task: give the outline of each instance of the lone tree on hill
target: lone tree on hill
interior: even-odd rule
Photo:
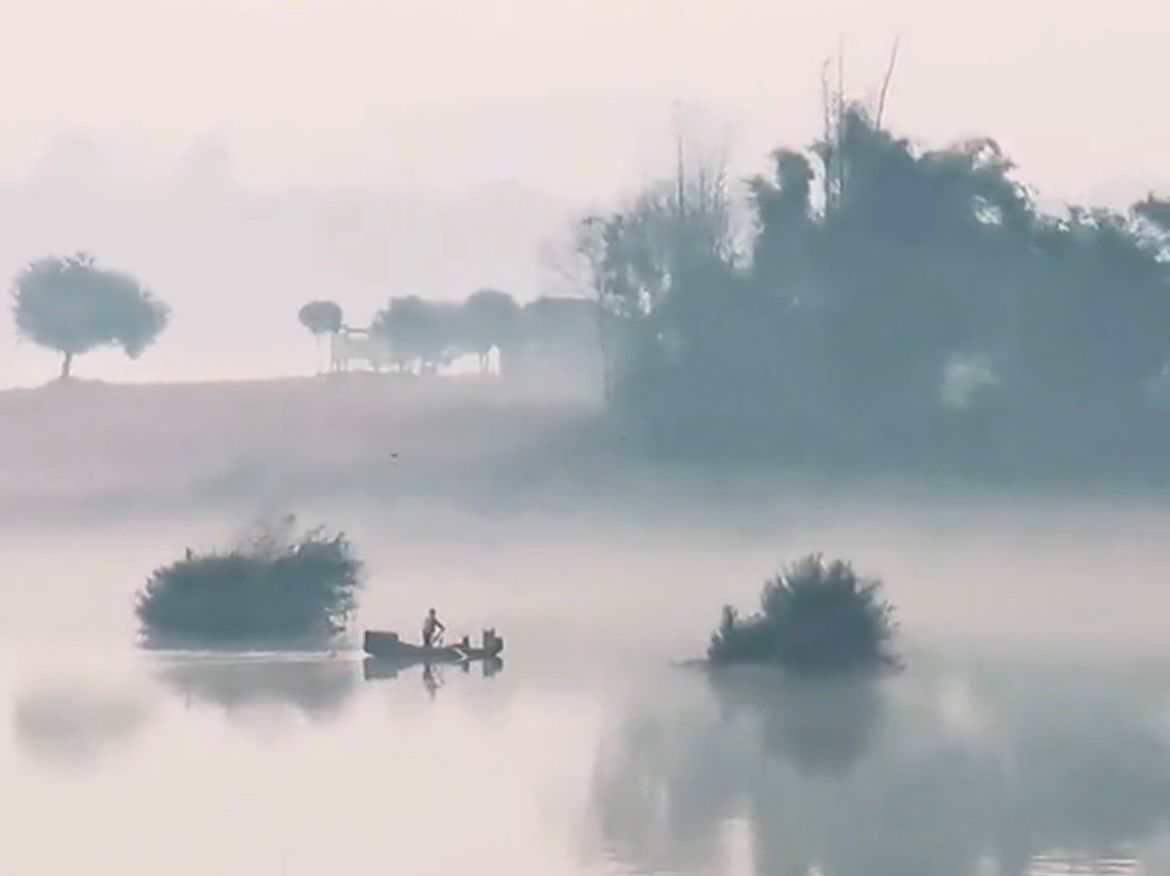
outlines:
[[[16,277],[12,291],[13,309],[17,330],[21,336],[62,354],[61,378],[70,378],[73,357],[101,346],[118,345],[132,359],[136,358],[152,343],[168,322],[170,309],[128,273],[99,268],[91,256],[80,253],[64,257],[46,257],[31,264]]]

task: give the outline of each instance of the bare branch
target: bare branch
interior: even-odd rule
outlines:
[[[889,87],[894,73],[898,55],[901,37],[900,33],[895,39],[893,44],[889,61],[884,77],[875,118],[875,127],[880,130]]]

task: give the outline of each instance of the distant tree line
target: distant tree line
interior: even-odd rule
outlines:
[[[487,371],[492,349],[502,350],[512,345],[517,336],[522,309],[509,294],[495,289],[480,289],[461,302],[434,301],[414,295],[391,298],[387,307],[377,313],[368,331],[388,345],[395,365],[401,370],[434,371],[458,357],[471,354],[477,357],[481,371]],[[313,301],[305,304],[298,313],[298,320],[316,337],[338,333],[344,328],[342,307],[334,301]]]
[[[434,300],[414,295],[391,297],[387,307],[377,312],[368,329],[358,329],[385,343],[390,360],[398,370],[432,374],[461,356],[476,356],[481,373],[489,371],[493,350],[500,356],[516,354],[533,346],[568,347],[582,342],[580,327],[596,325],[596,306],[588,300],[542,297],[522,305],[506,292],[487,288],[476,291],[462,302]],[[333,301],[313,301],[304,305],[298,313],[298,320],[317,338],[346,330],[341,307]]]
[[[1041,210],[995,141],[981,137],[931,151],[889,132],[862,106],[838,100],[826,115],[825,133],[806,151],[777,149],[769,173],[750,180],[745,206],[755,229],[749,240],[735,234],[735,201],[720,168],[683,168],[674,182],[650,189],[626,209],[582,221],[576,244],[604,313],[612,405],[642,427],[649,446],[658,452],[819,465],[965,469],[995,474],[1136,468],[1170,460],[1170,202],[1151,196],[1125,213],[1075,206],[1059,214]]]
[[[65,256],[48,256],[32,263],[15,277],[11,290],[11,307],[19,336],[61,354],[61,378],[71,378],[75,357],[104,346],[120,346],[129,357],[137,358],[169,324],[170,308],[129,273],[105,268],[86,252]],[[432,373],[460,356],[476,355],[482,372],[488,370],[493,350],[501,354],[533,344],[571,344],[573,339],[564,329],[582,321],[583,304],[587,322],[592,322],[593,303],[568,299],[541,298],[522,306],[505,292],[486,288],[475,292],[462,302],[442,302],[411,296],[392,298],[385,309],[377,313],[367,331],[385,345],[398,369]],[[319,340],[346,330],[342,306],[331,300],[313,300],[300,307],[297,320]]]
[[[657,453],[816,466],[965,470],[988,474],[1170,471],[1170,200],[1150,196],[1125,212],[1078,205],[1058,213],[1041,209],[995,141],[981,138],[928,150],[883,128],[879,114],[836,97],[827,109],[824,133],[806,150],[778,149],[767,173],[749,181],[746,199],[736,199],[721,168],[680,164],[676,180],[649,189],[623,210],[583,220],[575,238],[596,302],[601,349],[610,404]],[[19,334],[61,355],[61,376],[71,376],[75,356],[111,345],[136,358],[166,328],[170,309],[133,277],[78,254],[37,260],[17,276],[10,295]],[[505,292],[484,289],[458,304],[395,297],[370,326],[402,370],[435,371],[458,356],[473,354],[485,369],[493,349],[506,354],[540,337],[547,347],[573,343],[563,327],[584,315],[551,298],[521,306]],[[340,305],[320,300],[303,306],[299,320],[319,338],[343,326]],[[751,236],[738,232],[741,210],[751,222]]]

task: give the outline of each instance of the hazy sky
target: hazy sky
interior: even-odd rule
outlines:
[[[804,145],[818,132],[822,64],[843,46],[846,89],[860,98],[876,94],[895,36],[902,46],[885,119],[894,127],[932,144],[983,132],[997,137],[1044,198],[1125,202],[1155,187],[1170,189],[1170,0],[993,0],[962,4],[945,0],[1,0],[0,81],[4,83],[0,167],[0,188],[2,282],[39,255],[85,248],[110,265],[135,271],[175,308],[172,326],[141,362],[128,363],[118,354],[85,357],[82,376],[143,380],[280,374],[312,367],[294,312],[308,297],[336,297],[361,323],[394,292],[456,297],[480,285],[498,285],[524,298],[544,291],[541,246],[566,234],[570,218],[587,205],[604,204],[671,168],[674,131],[725,149],[736,175],[755,171],[777,145]],[[0,318],[0,385],[38,383],[53,372],[53,356],[15,341],[10,318]],[[246,187],[282,192],[259,205],[232,188],[218,166]]]
[[[1170,5],[1163,0],[987,0],[977,3],[936,0],[6,0],[0,78],[5,84],[0,175],[23,175],[55,135],[84,132],[123,150],[118,161],[140,171],[172,161],[191,138],[217,138],[231,149],[240,176],[261,183],[388,179],[459,183],[479,178],[517,178],[562,194],[585,196],[652,171],[674,100],[700,104],[722,117],[737,160],[751,161],[780,142],[804,142],[814,133],[818,114],[820,64],[844,38],[847,83],[861,94],[877,86],[893,36],[903,34],[901,61],[889,108],[890,122],[931,140],[985,131],[1000,138],[1033,179],[1054,195],[1085,196],[1119,181],[1167,180],[1170,136],[1165,87],[1170,78]]]

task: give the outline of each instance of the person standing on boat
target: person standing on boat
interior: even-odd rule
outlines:
[[[424,647],[431,647],[435,642],[437,633],[445,632],[445,626],[437,617],[436,610],[431,608],[424,620],[422,630],[422,639]]]

